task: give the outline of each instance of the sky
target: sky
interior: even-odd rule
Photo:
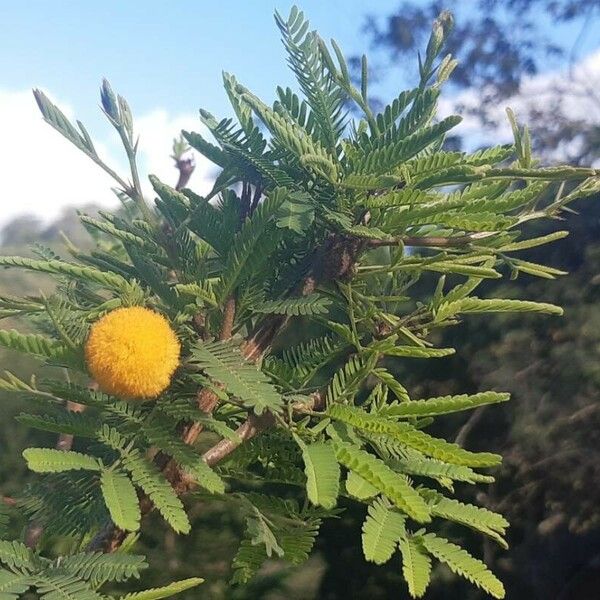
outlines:
[[[221,71],[233,72],[242,83],[267,100],[272,100],[275,84],[290,85],[294,82],[285,64],[284,55],[272,15],[274,6],[286,15],[291,2],[255,0],[188,1],[129,0],[28,0],[24,2],[0,0],[0,21],[3,30],[0,39],[0,170],[2,174],[1,227],[17,215],[32,213],[45,220],[55,218],[65,207],[95,202],[112,204],[111,180],[40,118],[31,93],[32,87],[42,88],[69,117],[83,121],[107,163],[125,173],[125,162],[116,136],[99,111],[99,87],[102,77],[107,77],[116,91],[126,97],[134,113],[135,129],[140,135],[140,161],[143,172],[156,174],[167,183],[175,183],[176,173],[169,158],[172,140],[182,128],[200,130],[197,111],[201,106],[219,117],[229,116],[221,83]],[[384,16],[398,7],[399,0],[303,0],[302,8],[325,39],[334,37],[348,55],[369,51],[369,41],[361,31],[367,13]],[[200,159],[191,185],[200,193],[208,189],[213,172],[211,166]],[[385,97],[406,83],[400,69],[388,72],[378,92]],[[573,39],[577,32],[548,22],[545,26],[554,38]],[[582,61],[593,55],[600,43],[591,36],[579,46]],[[462,10],[468,10],[469,0],[459,3],[449,2],[450,7]]]

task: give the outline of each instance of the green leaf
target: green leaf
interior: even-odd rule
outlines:
[[[77,280],[77,279],[120,290],[127,286],[127,280],[117,274],[79,265],[56,260],[43,261],[15,256],[0,256],[0,266],[11,267],[17,267],[34,271],[67,276],[72,279]]]
[[[339,489],[340,470],[333,447],[328,443],[319,442],[307,445],[302,443],[302,453],[305,466],[305,473],[307,477],[307,492],[309,500],[314,504],[331,510],[336,505]]]
[[[397,381],[395,377],[385,369],[381,368],[376,368],[371,371],[371,373],[387,386],[398,399],[403,402],[409,400],[409,395],[407,390],[401,383]]]
[[[458,314],[473,313],[523,312],[531,312],[547,314],[560,315],[564,314],[562,308],[553,304],[529,301],[506,299],[482,299],[475,297],[470,297],[448,303],[442,303],[439,307],[436,313],[436,320],[441,321]]]
[[[137,451],[131,451],[123,456],[123,466],[131,475],[133,482],[143,490],[150,498],[160,513],[176,532],[183,533],[188,533],[192,527],[180,499],[163,475]]]
[[[135,489],[128,476],[118,471],[104,470],[101,476],[101,487],[103,496],[113,522],[120,528],[129,531],[137,531],[140,525],[141,515],[138,498]]]
[[[331,306],[332,302],[329,298],[316,294],[311,294],[307,296],[294,297],[270,301],[264,301],[260,304],[252,307],[254,312],[269,314],[282,314],[292,316],[320,314],[326,314]]]
[[[358,474],[382,493],[399,508],[413,519],[419,522],[429,522],[431,518],[428,506],[414,489],[407,478],[403,475],[395,472],[382,461],[370,454],[348,443],[336,441],[333,444],[336,454],[337,460],[348,469]]]
[[[196,449],[184,442],[179,435],[176,422],[172,422],[170,429],[168,419],[152,419],[145,422],[142,427],[142,433],[150,443],[175,459],[180,465],[183,470],[193,476],[198,485],[212,493],[225,493],[225,483],[221,478],[203,459],[201,455],[197,453]]]
[[[401,454],[392,465],[394,469],[403,472],[414,475],[433,478],[445,484],[454,481],[459,481],[472,484],[477,483],[492,483],[495,479],[490,476],[478,473],[469,467],[459,465],[449,464],[439,460],[428,458],[416,451],[401,446]],[[391,447],[388,443],[384,450],[391,451]],[[380,440],[377,440],[377,448],[381,448]],[[390,438],[385,438],[386,442]],[[396,454],[389,453],[393,456]]]
[[[197,578],[191,578],[172,583],[164,587],[151,589],[143,591],[131,593],[121,597],[121,600],[161,600],[165,598],[170,598],[175,595],[195,587],[203,583],[205,579]]]
[[[448,498],[433,490],[429,490],[422,488],[420,492],[430,505],[432,511],[432,515],[436,516],[465,525],[492,538],[507,550],[508,546],[503,537],[509,524],[507,520],[501,515],[484,508],[469,504],[465,504],[451,498]]]
[[[274,222],[276,214],[286,197],[286,193],[271,193],[255,210],[250,218],[246,219],[241,229],[235,236],[227,254],[220,281],[218,295],[222,301],[226,298],[243,282],[248,280],[266,264],[270,256],[275,250],[281,236],[280,229],[275,226]]]
[[[354,164],[354,173],[364,173],[383,174],[391,171],[403,162],[414,156],[437,140],[443,138],[444,134],[462,121],[461,117],[455,116],[450,116],[435,124],[421,129],[409,136],[391,144],[368,151]]]
[[[0,598],[3,600],[16,600],[32,586],[35,580],[34,578],[27,574],[17,573],[4,569],[0,568]]]
[[[281,547],[271,527],[272,525],[260,511],[255,507],[253,507],[253,514],[247,520],[247,532],[252,545],[264,545],[264,547],[267,557],[271,557],[274,553],[281,558],[284,554],[284,550]]]
[[[57,106],[53,104],[43,92],[38,89],[34,89],[33,93],[38,106],[43,116],[45,121],[49,124],[77,147],[89,156],[95,156],[96,154],[94,147],[82,124],[78,122],[81,132],[76,129]]]
[[[90,552],[83,552],[65,556],[61,556],[54,561],[55,568],[60,568],[90,583],[95,588],[106,582],[122,582],[132,578],[139,578],[141,570],[146,569],[148,565],[145,560],[144,556],[131,554],[123,552],[108,553]]]
[[[403,568],[403,574],[408,586],[411,597],[416,598],[421,598],[425,593],[430,582],[431,570],[431,561],[423,547],[418,537],[410,535],[403,538],[399,541],[399,548],[402,554]]]
[[[38,415],[22,413],[16,417],[17,421],[29,427],[61,434],[74,435],[81,437],[94,438],[97,431],[98,425],[97,419],[88,416],[83,414],[67,411],[62,407],[55,413]]]
[[[367,516],[362,527],[362,545],[365,559],[380,565],[388,561],[392,556],[396,548],[396,544],[406,535],[405,524],[405,517],[383,500],[378,498],[369,507]]]
[[[36,356],[52,359],[59,361],[69,356],[71,352],[69,348],[59,341],[37,334],[23,334],[13,330],[0,330],[0,346],[15,350]]]
[[[36,588],[41,600],[106,600],[86,582],[72,575],[65,573],[63,569],[58,568],[56,569],[47,569],[36,578]]]
[[[453,396],[445,396],[419,400],[415,401],[406,401],[385,406],[380,410],[379,414],[394,417],[418,417],[435,416],[473,409],[481,406],[508,401],[511,395],[507,393],[499,393],[490,391],[469,395],[465,394]]]
[[[53,473],[74,470],[80,470],[101,471],[103,466],[100,460],[91,456],[72,451],[63,451],[54,449],[42,448],[28,448],[23,451],[23,455],[28,465],[31,470],[40,473]]]
[[[309,22],[303,18],[303,12],[292,11],[287,21],[282,18],[276,10],[275,15],[276,22],[281,32],[283,42],[288,54],[288,63],[294,73],[311,109],[311,114],[315,123],[315,129],[314,134],[329,151],[332,156],[337,155],[336,147],[345,124],[345,113],[343,104],[345,99],[344,93],[334,82],[329,72],[323,68],[320,58],[319,38],[316,32],[309,30]]]
[[[334,419],[341,421],[358,429],[377,435],[386,436],[410,448],[417,450],[425,455],[453,464],[471,467],[482,467],[498,465],[501,461],[501,456],[490,453],[473,453],[445,440],[431,436],[408,423],[402,422],[395,422],[387,418],[368,413],[359,408],[338,404],[328,406],[327,414]]]
[[[279,208],[276,214],[276,226],[279,228],[286,228],[291,230],[298,234],[303,234],[313,223],[315,216],[315,208],[309,197],[299,192],[293,192],[288,194],[286,198]]]
[[[513,252],[533,248],[562,239],[568,236],[570,232],[562,230],[543,236],[527,239],[517,242],[512,242],[502,246],[500,249],[503,252]]]
[[[448,356],[455,353],[455,349],[451,348],[433,348],[414,346],[395,346],[388,348],[383,348],[382,351],[385,355],[389,356],[413,358],[439,358]]]
[[[278,412],[282,409],[283,401],[280,395],[264,373],[243,358],[238,346],[233,342],[198,342],[192,349],[193,361],[213,379],[225,385],[228,392],[237,397],[247,406],[253,408],[254,412],[259,415],[268,410]]]
[[[317,173],[329,181],[336,181],[338,172],[338,166],[329,153],[321,143],[309,135],[305,129],[293,121],[274,111],[243,87],[239,86],[243,99],[253,110],[269,130],[280,145],[300,159],[308,157],[316,161],[310,160],[313,165],[318,161],[319,167],[314,169]]]
[[[181,501],[170,484],[165,477],[154,464],[141,454],[139,449],[129,447],[128,439],[114,429],[104,425],[98,438],[102,443],[115,450],[121,455],[121,465],[131,476],[133,483],[145,492],[163,517],[176,532],[187,533],[192,529],[190,523]]]
[[[502,584],[483,562],[471,556],[467,551],[443,538],[439,537],[432,533],[428,533],[419,537],[419,539],[427,551],[440,561],[445,563],[455,573],[460,575],[485,591],[495,598],[501,599],[505,597],[505,590]]]
[[[351,470],[348,474],[345,485],[348,494],[360,500],[366,500],[372,498],[377,495],[378,491],[377,488],[372,485],[362,477]]]
[[[10,541],[0,540],[0,562],[12,569],[29,570],[36,568],[35,557],[32,550],[19,541]]]

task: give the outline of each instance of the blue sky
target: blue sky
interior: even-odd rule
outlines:
[[[196,0],[180,1],[142,0],[126,2],[122,0],[28,0],[24,2],[0,2],[0,22],[3,28],[0,43],[0,85],[5,88],[24,89],[38,86],[75,105],[79,116],[87,120],[97,118],[97,92],[100,79],[105,76],[129,101],[136,111],[146,111],[159,106],[175,111],[195,110],[201,106],[220,115],[226,100],[220,84],[222,69],[234,73],[249,87],[262,96],[272,96],[274,84],[292,81],[286,68],[278,34],[272,16],[274,7],[286,15],[291,5],[289,1]],[[399,6],[399,0],[379,0],[372,2],[357,0],[304,0],[301,5],[313,24],[327,40],[334,36],[348,55],[368,50],[368,39],[360,33],[366,14],[387,15]],[[556,40],[573,38],[576,32],[572,27],[545,22],[545,28]],[[385,87],[390,90],[403,83],[400,71],[395,70],[387,80]],[[467,11],[467,2],[447,2],[459,12]],[[584,54],[595,42],[589,35],[582,48]]]
[[[205,108],[219,116],[229,115],[221,82],[221,70],[230,71],[258,95],[271,100],[275,84],[292,84],[272,15],[274,6],[286,15],[292,3],[279,1],[205,0],[170,1],[148,0],[31,0],[16,2],[0,1],[0,76],[0,164],[4,164],[17,192],[25,175],[33,188],[18,202],[6,204],[0,216],[0,225],[21,210],[35,211],[45,216],[54,216],[63,205],[107,199],[99,190],[111,183],[91,172],[54,132],[43,131],[30,96],[31,87],[42,87],[70,114],[84,121],[109,158],[119,166],[124,165],[113,136],[105,126],[98,109],[98,88],[102,77],[108,77],[115,89],[127,98],[141,127],[145,166],[170,178],[169,142],[181,126],[194,128],[198,108]],[[367,13],[387,15],[399,6],[399,0],[305,0],[300,4],[324,38],[334,37],[348,55],[368,51],[368,40],[361,31]],[[401,69],[392,69],[378,91],[386,98],[408,83]],[[579,32],[572,26],[555,25],[542,17],[543,27],[555,40],[573,40]],[[18,171],[24,164],[22,154],[44,156],[43,164],[37,159],[34,174],[29,163],[24,174]],[[589,34],[580,47],[582,57],[591,52],[600,42]],[[470,1],[447,3],[459,13],[469,10]],[[78,186],[80,180],[88,185]]]
[[[3,31],[0,43],[0,68],[3,86],[18,89],[39,86],[77,105],[77,112],[85,118],[95,118],[99,80],[105,75],[139,112],[166,105],[172,111],[187,111],[201,107],[219,113],[226,101],[220,84],[222,69],[236,74],[250,87],[261,95],[271,95],[275,84],[284,81],[291,83],[273,17],[273,6],[287,15],[291,2],[205,1],[194,0],[169,2],[153,0],[123,2],[115,0],[92,1],[57,1],[29,0],[25,2],[0,2],[0,19]],[[333,37],[350,53],[366,49],[367,40],[359,34],[369,4],[356,0],[306,1],[302,3],[313,24],[326,38]],[[388,13],[396,7],[397,1],[383,0],[377,3],[377,12]]]

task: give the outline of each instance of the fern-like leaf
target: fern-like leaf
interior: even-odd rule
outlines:
[[[120,290],[127,286],[127,280],[116,274],[107,272],[92,268],[56,260],[40,261],[14,256],[0,256],[0,266],[11,267],[17,267],[29,270],[51,274],[64,275],[76,280],[78,279],[114,289]]]
[[[198,578],[191,578],[172,583],[166,586],[159,588],[155,588],[143,591],[131,593],[121,597],[120,600],[160,600],[174,596],[182,592],[196,587],[204,582],[204,579]]]
[[[506,549],[509,547],[503,537],[509,524],[503,516],[484,508],[462,503],[452,498],[448,498],[433,490],[421,489],[420,493],[427,500],[431,507],[432,515],[462,524],[473,529],[481,532],[497,541],[500,545]]]
[[[428,456],[453,464],[474,467],[494,466],[501,462],[501,456],[490,453],[473,453],[445,440],[431,436],[408,423],[393,421],[367,413],[363,409],[337,404],[328,407],[328,414],[333,418],[344,422],[366,432],[388,436],[395,440]]]
[[[139,579],[141,571],[149,567],[142,555],[127,554],[123,552],[111,553],[99,553],[83,552],[61,557],[54,562],[54,566],[89,582],[95,589],[106,582],[122,582],[134,578]]]
[[[418,537],[420,541],[428,552],[441,562],[445,563],[453,572],[465,578],[488,593],[495,598],[502,599],[505,595],[504,587],[500,581],[488,568],[483,562],[471,556],[467,551],[443,538],[430,533]]]
[[[458,314],[473,313],[519,312],[531,312],[555,315],[562,315],[563,311],[561,307],[552,304],[528,301],[503,299],[482,299],[474,297],[470,297],[447,303],[442,303],[437,310],[436,317],[437,320],[443,320]]]
[[[27,574],[15,572],[0,568],[0,597],[3,600],[18,600],[21,596],[23,594],[28,591],[35,581],[35,579]]]
[[[397,543],[406,535],[405,524],[405,517],[383,500],[378,498],[369,506],[368,513],[362,527],[362,546],[366,560],[379,564],[383,564],[389,560],[395,551]]]
[[[68,357],[70,353],[70,349],[62,343],[56,340],[37,334],[23,334],[13,330],[0,330],[0,345],[6,348],[19,351],[39,357],[60,361]]]
[[[393,471],[385,463],[374,456],[348,443],[336,441],[333,444],[338,461],[348,469],[358,474],[383,494],[405,513],[418,522],[427,522],[431,520],[429,508],[412,486],[406,477]]]
[[[114,523],[120,528],[129,531],[137,531],[140,525],[141,515],[138,499],[135,489],[128,476],[118,471],[112,470],[103,470],[100,481],[103,496],[107,507]]]
[[[333,447],[329,444],[321,442],[307,445],[302,443],[302,453],[305,465],[305,472],[307,479],[307,492],[309,500],[315,505],[330,509],[335,506],[339,492],[340,470]]]
[[[408,401],[385,406],[380,410],[379,414],[392,417],[418,417],[435,416],[472,409],[485,405],[508,401],[510,397],[509,393],[486,392],[483,392],[471,395],[466,394],[453,396],[445,396],[413,401]]]
[[[255,312],[270,314],[283,314],[292,316],[322,314],[326,314],[331,303],[331,300],[317,294],[313,294],[303,297],[294,297],[280,300],[268,301],[264,301],[259,305],[252,307]]]
[[[281,410],[283,403],[281,396],[263,373],[243,358],[238,347],[232,342],[213,342],[211,343],[197,343],[192,352],[194,362],[216,381],[224,384],[228,392],[237,397],[247,406],[252,408],[256,414],[262,414],[266,409],[277,412]]]
[[[62,451],[54,449],[42,448],[28,448],[23,451],[23,455],[28,465],[31,470],[40,473],[55,473],[74,470],[101,471],[103,466],[100,460],[94,457],[74,451]]]
[[[26,571],[31,570],[35,568],[35,558],[32,550],[19,541],[10,541],[0,540],[0,563],[4,564],[12,569],[16,569]]]
[[[411,535],[407,535],[399,541],[399,548],[402,554],[403,574],[408,586],[411,597],[416,598],[421,598],[425,593],[430,582],[431,570],[431,560],[418,538]]]

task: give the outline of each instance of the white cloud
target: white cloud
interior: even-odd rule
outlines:
[[[484,132],[478,119],[464,111],[458,110],[463,116],[463,122],[456,128],[456,132],[466,138],[470,147],[485,143],[504,143],[512,140],[511,130],[505,112],[507,106],[511,107],[525,121],[528,113],[535,108],[549,108],[558,96],[561,100],[561,110],[572,119],[595,124],[600,123],[600,49],[583,58],[569,69],[556,70],[525,78],[522,83],[520,93],[490,110],[490,117],[499,124],[491,131]],[[453,97],[444,97],[440,102],[440,117],[456,113],[460,105],[467,108],[476,106],[479,98],[477,91],[468,88]]]
[[[156,109],[134,120],[136,131],[140,135],[139,150],[141,167],[146,173],[158,176],[162,181],[174,185],[178,175],[173,165],[173,161],[170,156],[173,140],[179,133],[183,129],[190,131],[199,131],[205,134],[205,129],[201,124],[197,115],[179,115],[173,116],[163,109]],[[198,193],[202,194],[210,191],[216,168],[208,159],[195,153],[196,168],[190,186]],[[151,188],[148,183],[145,189],[145,193],[151,196]]]
[[[110,189],[115,182],[87,157],[42,120],[31,91],[18,91],[0,90],[0,163],[3,175],[1,193],[0,228],[16,216],[31,214],[47,222],[59,215],[65,208],[94,203],[106,206],[116,206],[116,200]],[[170,157],[173,138],[177,136],[182,128],[198,130],[200,125],[197,115],[172,115],[161,108],[134,118],[136,132],[140,135],[139,160],[145,193],[151,197],[152,192],[145,175],[152,172],[167,183],[174,184],[177,178],[177,172]],[[115,142],[112,129],[107,122],[105,137],[92,135],[97,151],[108,164],[128,179],[127,167],[122,151]],[[199,194],[209,190],[213,170],[206,159],[196,156],[197,167],[190,184]],[[68,105],[59,100],[55,102],[72,121],[75,111]]]

